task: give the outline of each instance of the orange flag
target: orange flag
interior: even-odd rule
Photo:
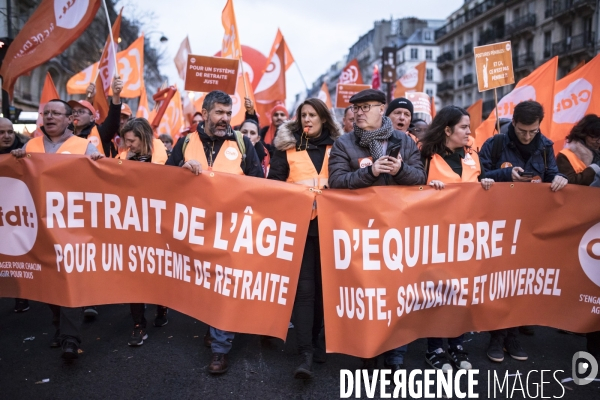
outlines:
[[[96,111],[96,123],[100,124],[106,119],[109,110],[109,106],[106,94],[103,87],[102,82],[100,75],[96,79],[96,91],[95,95],[93,99],[93,105]]]
[[[269,61],[269,66],[262,77],[255,91],[256,104],[256,110],[266,126],[267,113],[278,103],[285,103],[286,95],[285,64],[285,39],[281,38],[281,42],[272,58]]]
[[[558,57],[555,57],[540,66],[526,77],[520,80],[513,90],[502,98],[498,103],[498,114],[500,118],[505,118],[512,119],[514,108],[517,104],[523,101],[532,100],[540,102],[544,108],[545,114],[546,115],[541,125],[541,132],[548,136],[551,129],[553,98],[558,62]],[[494,134],[496,125],[496,115],[493,109],[488,118],[476,129],[475,142],[475,148],[481,148],[486,140]]]
[[[78,38],[93,20],[101,4],[100,0],[61,2],[53,0],[42,0],[39,5],[20,31],[8,49],[4,58],[0,72],[3,78],[3,88],[12,97],[15,83],[18,77],[25,74],[54,57],[60,54]],[[64,7],[57,7],[58,3],[64,3]]]
[[[164,114],[156,131],[157,135],[168,134],[172,137],[174,141],[178,140],[181,132],[184,127],[183,116],[183,112],[181,96],[178,90],[177,90],[171,100]]]
[[[283,39],[283,36],[279,28],[278,28],[275,40],[272,46],[271,50],[267,59],[267,64],[263,73],[269,69],[270,64],[270,60],[271,60]],[[282,42],[285,47],[285,69],[286,71],[292,66],[295,61],[285,41]]]
[[[326,104],[328,109],[332,109],[333,108],[331,99],[328,87],[326,83],[324,82],[318,94],[317,98],[321,100]]]
[[[586,62],[587,61],[583,60],[573,68],[567,75],[569,75],[573,73],[583,67],[586,63]]]
[[[99,74],[104,89],[104,93],[108,93],[112,82],[112,80],[116,73],[114,59],[116,56],[117,43],[112,44],[111,38],[109,33],[99,64]],[[122,7],[112,27],[112,36],[116,41],[120,34]]]
[[[179,74],[180,78],[185,81],[187,62],[188,56],[191,52],[191,49],[188,36],[182,41],[182,42],[176,55],[174,61]]]
[[[193,117],[195,113],[194,104],[189,96],[189,92],[184,91],[183,94],[183,104],[184,122],[189,125],[193,124],[192,123]]]
[[[242,49],[240,44],[239,33],[236,20],[233,2],[233,0],[228,0],[222,12],[222,24],[225,31],[222,43],[221,57],[227,58],[240,59],[242,56]]]
[[[245,119],[245,114],[244,99],[245,95],[244,88],[243,78],[241,74],[238,74],[238,78],[235,95],[231,96],[233,104],[231,126],[240,125]],[[261,103],[258,103],[251,86],[249,85],[247,95],[250,99],[257,107],[256,111],[262,116],[262,115],[266,116],[266,113],[262,114],[258,106]],[[246,71],[245,76],[247,82],[249,78]],[[203,102],[205,95],[197,102],[201,101]],[[201,102],[200,104],[200,111],[201,109]]]
[[[470,115],[470,129],[472,133],[472,136],[474,136],[475,130],[481,125],[482,121],[482,108],[483,100],[479,99],[469,107],[468,107],[467,111]]]
[[[554,143],[554,148],[555,152],[560,151],[564,146],[565,137],[569,134],[574,125],[587,114],[600,114],[600,97],[595,92],[600,90],[600,78],[597,73],[600,69],[600,56],[597,55],[589,62],[584,66],[573,72],[556,82],[554,93],[554,105],[553,114],[546,113],[548,120],[552,122],[552,129],[549,135],[547,134]],[[544,109],[548,112],[548,107]]]
[[[436,113],[435,98],[434,96],[431,96],[430,100],[431,106],[431,115],[432,119],[435,118]]]
[[[397,81],[395,85],[395,89],[393,95],[394,98],[405,97],[406,92],[424,92],[424,87],[426,71],[426,61],[420,63],[414,67],[408,69],[402,77]]]
[[[119,68],[118,73],[124,83],[124,87],[121,93],[121,97],[126,98],[135,98],[141,95],[143,83],[144,59],[144,36],[142,35],[137,39],[125,50],[117,53],[117,61]],[[66,85],[68,94],[85,94],[88,86],[97,73],[99,61],[70,78]],[[109,88],[108,94],[112,96],[112,88]],[[109,62],[114,63],[110,58]]]
[[[364,84],[363,80],[358,63],[357,59],[352,59],[348,64],[341,72],[338,84]]]
[[[40,99],[39,109],[39,113],[38,118],[36,123],[37,127],[36,131],[43,125],[43,121],[42,114],[44,106],[51,100],[56,99],[60,99],[59,95],[49,72],[47,72],[44,83]]]
[[[148,120],[150,120],[150,113],[148,103],[148,99],[145,84],[142,85],[140,100],[139,99],[139,103],[138,108],[136,113],[136,117],[140,118],[144,118]]]

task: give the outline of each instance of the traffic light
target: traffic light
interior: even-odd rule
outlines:
[[[384,47],[382,50],[382,82],[387,83],[393,83],[397,80],[396,73],[396,48],[392,47]]]

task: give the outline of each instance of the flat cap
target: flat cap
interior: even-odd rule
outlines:
[[[348,101],[353,104],[371,101],[377,101],[383,104],[387,103],[386,102],[386,97],[385,93],[379,90],[373,89],[367,89],[353,95]]]

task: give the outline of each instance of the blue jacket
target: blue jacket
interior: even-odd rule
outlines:
[[[494,179],[497,182],[512,182],[512,168],[501,168],[501,165],[506,162],[512,163],[512,167],[520,167],[526,172],[532,172],[536,175],[542,177],[542,182],[551,183],[556,175],[565,176],[559,173],[553,149],[553,142],[540,133],[541,139],[539,149],[538,147],[525,164],[515,145],[509,138],[508,134],[495,135],[487,140],[482,147],[479,153],[480,161],[486,172],[486,178]],[[492,154],[495,140],[504,140],[501,153],[497,161],[493,165]]]

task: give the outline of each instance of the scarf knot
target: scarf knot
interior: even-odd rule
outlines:
[[[361,147],[369,148],[369,151],[374,161],[378,160],[379,158],[383,156],[383,141],[388,140],[392,135],[393,129],[391,120],[387,117],[385,115],[382,120],[382,126],[376,130],[370,131],[364,130],[360,128],[354,123],[354,132],[360,139],[359,143]]]

